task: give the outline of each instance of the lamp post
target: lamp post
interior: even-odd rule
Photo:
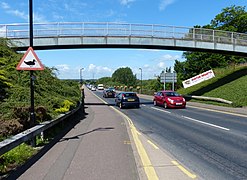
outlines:
[[[80,84],[82,84],[82,70],[84,70],[84,68],[81,68],[80,71]]]
[[[139,68],[139,69],[141,72],[141,95],[142,93],[142,68]]]

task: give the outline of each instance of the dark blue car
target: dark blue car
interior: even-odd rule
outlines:
[[[115,102],[116,106],[119,106],[121,109],[125,107],[134,107],[138,108],[140,107],[140,103],[139,98],[135,92],[121,92],[116,95]]]

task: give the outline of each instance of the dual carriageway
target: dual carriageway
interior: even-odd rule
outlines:
[[[149,179],[247,179],[247,113],[246,109],[238,108],[239,112],[235,112],[230,108],[215,108],[211,105],[195,105],[189,102],[186,109],[165,109],[162,107],[153,106],[152,100],[152,96],[139,95],[141,102],[141,108],[134,108],[120,109],[115,106],[114,98],[103,98],[102,91],[91,91],[85,88],[85,118],[76,125],[50,149],[47,153],[20,175],[19,179],[27,179],[35,177],[39,179]]]
[[[139,131],[150,139],[161,148],[168,152],[182,164],[193,172],[199,177],[203,179],[247,179],[247,130],[247,110],[243,109],[244,114],[224,112],[224,108],[222,109],[214,110],[203,107],[196,107],[188,103],[187,109],[165,109],[162,107],[153,106],[152,96],[139,95],[141,99],[141,109],[118,109],[132,120],[135,126]],[[114,105],[114,99],[110,98],[103,98],[107,105]],[[95,92],[95,96],[102,97],[102,92]],[[189,174],[191,178],[194,175]]]
[[[101,91],[93,92],[86,90],[86,114],[75,127],[57,142],[58,143],[32,165],[20,173],[18,179],[139,179],[189,179],[193,178],[202,179],[247,179],[247,109],[240,110],[244,114],[221,112],[222,110],[210,110],[203,108],[193,107],[189,104],[186,109],[165,109],[161,107],[153,107],[152,98],[141,96],[141,109],[120,109],[114,106],[114,99],[103,99]],[[203,51],[246,56],[247,34],[203,29],[154,25],[107,23],[53,23],[49,24],[34,24],[34,45],[36,50],[54,49],[87,48],[137,48],[160,49]],[[7,38],[20,50],[26,50],[29,45],[28,24],[16,24],[14,25],[0,25],[0,36]],[[121,117],[129,120],[116,125],[116,120]],[[135,134],[130,130],[126,133],[125,125],[136,129]],[[141,138],[146,138],[154,149],[150,148]],[[110,136],[108,140],[102,139],[108,132]],[[142,147],[139,153],[138,146]],[[164,153],[169,155],[164,157]],[[148,163],[143,165],[143,161]]]

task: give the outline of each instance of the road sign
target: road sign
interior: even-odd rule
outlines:
[[[16,68],[18,70],[44,70],[44,68],[42,64],[34,51],[32,47],[29,47],[27,51],[24,55],[19,63]]]
[[[164,83],[164,82],[168,83],[169,82],[177,82],[177,73],[166,73],[162,72],[160,75],[160,82]]]

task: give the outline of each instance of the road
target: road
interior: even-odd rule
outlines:
[[[180,161],[180,163],[195,173],[199,177],[202,179],[247,179],[247,116],[238,116],[230,114],[215,112],[196,108],[188,107],[185,109],[165,109],[162,107],[153,106],[152,101],[151,100],[141,99],[141,108],[137,109],[122,109],[121,111],[131,119],[139,131],[146,135],[162,148],[167,151],[173,156]],[[102,91],[96,91],[95,94],[111,105],[114,105],[114,98],[102,98]]]

